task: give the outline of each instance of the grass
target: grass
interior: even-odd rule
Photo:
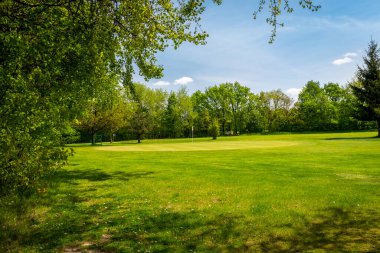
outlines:
[[[50,180],[51,185],[23,203],[29,208],[25,213],[17,215],[11,210],[16,204],[10,200],[2,202],[0,206],[0,251],[21,252],[373,252],[380,251],[380,139],[374,138],[375,132],[356,133],[261,135],[230,137],[222,137],[215,141],[207,139],[195,139],[193,144],[190,139],[164,140],[147,140],[140,144],[123,142],[99,146],[73,145],[77,155],[70,159],[70,165],[59,171]]]

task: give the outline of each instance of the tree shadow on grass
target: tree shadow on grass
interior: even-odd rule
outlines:
[[[293,231],[292,236],[281,236],[271,235],[270,239],[261,243],[261,250],[264,252],[309,252],[313,251],[320,252],[380,252],[380,215],[377,211],[369,210],[332,208],[323,211],[321,215],[317,216],[313,221],[304,220],[303,226],[292,227]]]
[[[115,180],[128,181],[132,179],[135,179],[147,177],[155,173],[151,171],[133,172],[118,171],[110,172],[104,172],[104,170],[98,169],[90,169],[86,170],[60,170],[56,171],[50,179],[51,182],[56,183],[67,183],[75,185],[79,184],[75,180],[87,180],[91,182],[95,182],[99,181],[100,182],[110,180]]]
[[[225,214],[207,217],[198,212],[194,211],[174,212],[163,211],[157,214],[142,215],[139,221],[125,223],[122,229],[111,235],[110,240],[104,244],[99,246],[104,250],[108,249],[118,251],[120,246],[128,252],[135,252],[139,251],[144,252],[245,252],[247,249],[242,231],[238,228],[243,222],[244,217]]]
[[[222,213],[211,210],[206,211],[178,210],[145,204],[140,200],[136,201],[141,204],[130,206],[127,199],[118,200],[118,191],[110,192],[106,197],[93,194],[94,188],[78,188],[70,182],[82,179],[93,183],[101,189],[107,186],[96,183],[114,179],[128,181],[148,177],[154,172],[128,172],[120,171],[107,173],[98,169],[85,171],[63,171],[55,175],[56,181],[69,186],[63,188],[55,186],[41,196],[31,200],[35,202],[37,207],[42,207],[43,210],[26,212],[20,221],[10,222],[0,216],[0,252],[39,252],[158,252],[308,252],[312,251],[323,252],[380,252],[380,213],[376,210],[365,210],[357,207],[347,208],[330,208],[321,211],[319,216],[305,217],[298,224],[280,224],[276,227],[268,226],[259,230],[248,218],[234,213]],[[280,235],[274,231],[281,231]]]
[[[49,186],[48,190],[40,191],[28,198],[18,199],[15,195],[13,198],[1,199],[0,210],[0,231],[0,252],[28,252],[30,248],[45,251],[53,251],[68,242],[74,242],[86,238],[82,235],[91,231],[96,231],[105,224],[109,225],[104,213],[113,211],[114,207],[113,199],[118,197],[116,193],[111,193],[101,196],[91,193],[108,186],[103,184],[97,184],[109,181],[118,184],[141,178],[148,177],[155,173],[150,171],[133,172],[117,171],[107,173],[99,169],[87,170],[58,170],[47,178]],[[89,187],[80,187],[78,180],[88,180],[90,183]],[[17,214],[13,211],[18,208],[21,203],[23,205],[20,213]],[[85,204],[90,201],[95,203]],[[100,199],[101,203],[97,203]]]

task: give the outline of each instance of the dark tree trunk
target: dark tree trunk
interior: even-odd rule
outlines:
[[[95,145],[96,139],[96,134],[94,130],[92,128],[92,145]]]
[[[137,137],[138,143],[141,143],[141,134],[138,134]]]
[[[378,118],[377,121],[378,132],[378,136],[376,137],[380,138],[380,118]]]

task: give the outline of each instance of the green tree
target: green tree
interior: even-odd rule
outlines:
[[[352,90],[349,86],[345,87],[341,87],[339,84],[333,83],[329,83],[324,85],[324,91],[333,107],[333,113],[329,116],[333,117],[333,123],[334,129],[345,130],[351,130],[360,128],[360,122],[354,118],[355,112],[356,98],[352,95]]]
[[[219,135],[220,127],[219,128],[219,123],[217,119],[213,119],[210,124],[209,127],[209,133],[214,141],[215,140],[216,140]]]
[[[163,97],[161,91],[156,91],[147,87],[142,84],[137,83],[133,84],[133,91],[127,89],[127,102],[131,109],[131,114],[129,119],[127,119],[127,128],[135,134],[138,143],[140,143],[142,139],[154,130],[157,125],[156,125],[159,121],[158,117],[162,117],[163,113],[160,111],[162,110],[165,97],[165,94]],[[157,96],[158,93],[160,96]]]
[[[309,81],[304,87],[299,95],[298,101],[295,105],[298,109],[300,118],[304,125],[303,130],[326,130],[330,129],[333,122],[334,116],[334,108],[328,97],[324,91],[320,86],[319,82]]]
[[[179,115],[178,108],[177,103],[178,105],[178,100],[176,94],[172,91],[169,96],[168,98],[167,105],[165,113],[165,121],[166,131],[169,137],[174,138],[178,137],[177,136],[177,130],[179,123]]]
[[[261,92],[259,98],[260,103],[258,108],[261,113],[262,117],[262,129],[269,132],[282,131],[286,131],[290,130],[289,117],[292,104],[292,99],[285,94],[280,90],[276,90],[272,91],[266,92]]]
[[[167,107],[165,113],[166,128],[169,137],[174,138],[188,136],[190,136],[192,126],[193,126],[194,115],[192,102],[190,97],[188,96],[185,87],[180,88],[178,92],[171,92],[168,99],[167,103]]]
[[[238,134],[243,130],[244,132],[246,126],[247,120],[246,116],[247,116],[248,103],[250,95],[250,90],[248,87],[242,86],[240,83],[237,82],[233,83],[229,83],[221,84],[220,87],[225,90],[224,97],[228,103],[231,112],[233,123],[233,128],[234,134]]]
[[[193,106],[194,120],[194,127],[195,133],[199,136],[207,136],[210,123],[210,115],[208,109],[207,110],[206,98],[205,94],[198,90],[198,91],[192,94],[191,98]]]
[[[6,0],[0,2],[0,134],[0,177],[1,190],[3,194],[25,189],[35,185],[39,178],[65,163],[69,152],[65,149],[60,148],[62,142],[61,129],[80,114],[83,108],[82,103],[92,98],[93,86],[100,73],[110,76],[114,75],[124,79],[124,84],[131,85],[135,65],[139,70],[140,74],[147,78],[162,76],[162,68],[156,64],[155,53],[166,49],[170,44],[177,48],[184,40],[196,44],[204,43],[207,34],[194,29],[194,24],[198,22],[203,9],[201,1],[191,1],[175,4],[170,1],[58,1],[38,0],[18,1]]]
[[[221,124],[221,128],[223,135],[226,133],[227,129],[230,130],[228,125],[231,123],[231,108],[229,107],[229,103],[227,99],[228,92],[224,86],[219,85],[219,86],[215,85],[206,89],[205,94],[205,105],[209,113],[212,118],[217,118]]]
[[[359,110],[360,110],[362,119],[367,120],[373,120],[377,121],[378,129],[378,137],[380,137],[380,50],[377,43],[373,40],[371,40],[366,51],[366,55],[367,56],[363,57],[364,63],[364,67],[358,67],[358,70],[356,74],[357,81],[351,87],[359,103]]]

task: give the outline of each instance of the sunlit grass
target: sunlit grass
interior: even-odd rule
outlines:
[[[70,165],[57,173],[51,180],[52,185],[30,200],[28,212],[17,218],[2,205],[4,215],[2,221],[3,231],[1,248],[27,252],[83,251],[94,250],[101,252],[286,252],[292,251],[339,252],[364,252],[380,250],[380,194],[380,140],[374,137],[375,133],[348,133],[263,136],[259,135],[218,138],[215,142],[207,139],[146,140],[140,145],[129,142],[93,146],[75,145],[76,154],[70,161]]]

